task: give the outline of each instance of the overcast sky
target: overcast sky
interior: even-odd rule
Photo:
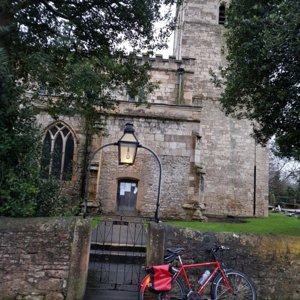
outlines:
[[[173,55],[173,49],[174,35],[174,31],[170,37],[169,36],[168,44],[168,48],[160,50],[157,50],[153,53],[156,54],[162,54],[164,58],[168,58],[169,56]],[[122,44],[124,45],[128,52],[132,51],[132,49],[130,45],[127,43]],[[162,23],[158,23],[156,27],[158,31],[160,27],[161,28],[165,25]],[[172,13],[173,17],[175,14],[176,8],[175,4],[172,9]]]
[[[169,39],[168,45],[168,49],[160,50],[154,53],[158,54],[162,54],[164,58],[168,58],[171,55],[173,55],[173,46],[174,36],[174,32],[171,37]]]

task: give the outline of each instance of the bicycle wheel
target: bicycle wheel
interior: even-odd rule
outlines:
[[[231,270],[226,271],[227,278],[231,287],[234,291],[230,293],[227,288],[224,284],[223,278],[221,274],[217,275],[212,284],[211,289],[211,296],[212,300],[256,300],[257,298],[256,289],[251,279],[245,274],[239,271]]]
[[[172,283],[172,287],[170,291],[161,293],[154,292],[150,289],[149,289],[147,284],[144,283],[149,282],[148,277],[149,276],[146,276],[141,285],[141,287],[139,293],[139,300],[186,300],[186,297],[184,285],[180,279],[178,278]]]
[[[186,297],[185,287],[181,279],[177,278],[176,279],[172,284],[172,287],[170,291],[165,293],[160,293],[158,299],[161,300],[184,300],[188,299]]]

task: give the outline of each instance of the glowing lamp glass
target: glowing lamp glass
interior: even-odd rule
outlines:
[[[130,165],[134,164],[137,151],[137,150],[139,143],[134,133],[133,125],[129,123],[127,123],[125,127],[124,134],[118,142],[119,162],[119,164],[126,164]]]
[[[119,145],[119,163],[122,164],[133,164],[135,160],[137,148],[137,144],[132,143],[120,142]]]

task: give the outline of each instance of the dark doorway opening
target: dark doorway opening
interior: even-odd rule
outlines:
[[[136,180],[126,179],[122,179],[118,181],[118,185],[117,204],[117,211],[123,211],[132,212],[136,210],[136,206],[138,187],[138,181]]]

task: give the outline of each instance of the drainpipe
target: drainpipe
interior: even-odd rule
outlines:
[[[254,139],[254,168],[253,181],[254,179],[253,186],[253,216],[256,216],[256,185],[257,183],[256,184],[257,179],[256,181],[257,176],[256,161],[256,150],[257,146],[256,139]]]
[[[178,68],[177,71],[177,95],[176,104],[180,104],[183,103],[184,87],[184,68]]]

